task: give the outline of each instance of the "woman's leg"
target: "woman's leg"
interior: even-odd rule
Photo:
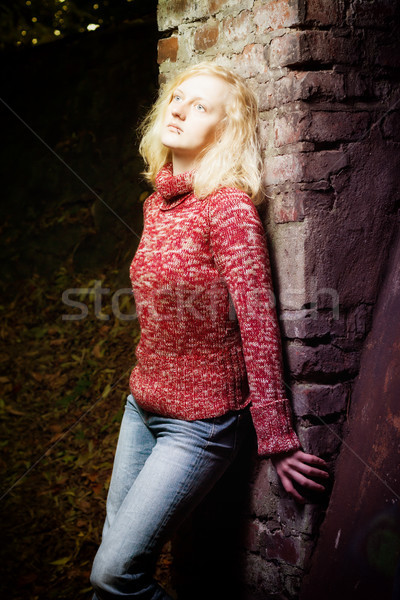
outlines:
[[[144,421],[142,412],[131,395],[129,395],[126,402],[124,414],[121,424],[107,499],[106,508],[106,516],[102,535],[105,536],[130,488],[143,467],[156,442],[156,438],[148,428]]]
[[[191,422],[148,414],[146,424],[156,439],[156,444],[126,496],[104,537],[94,563],[91,580],[98,598],[102,600],[126,599],[165,600],[169,598],[152,578],[152,571],[160,548],[176,528],[211,489],[235,457],[240,444],[251,428],[249,410],[238,413],[231,413],[222,417]]]

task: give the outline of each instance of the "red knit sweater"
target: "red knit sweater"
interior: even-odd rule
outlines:
[[[280,336],[272,300],[271,279],[264,231],[254,204],[244,192],[234,188],[222,188],[203,200],[199,200],[192,191],[191,173],[172,176],[172,164],[167,164],[156,178],[156,191],[144,202],[144,228],[141,240],[131,265],[130,274],[141,330],[141,338],[136,350],[137,362],[130,376],[130,388],[136,400],[144,409],[167,416],[189,420],[208,418],[222,415],[231,410],[237,410],[249,404],[257,436],[259,453],[264,456],[299,448],[300,444],[291,424],[291,410],[284,392],[281,363]]]

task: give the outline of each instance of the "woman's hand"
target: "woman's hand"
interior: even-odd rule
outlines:
[[[314,492],[324,492],[326,487],[314,480],[317,479],[327,480],[329,475],[326,469],[327,465],[324,460],[314,455],[307,454],[300,450],[296,450],[292,452],[280,455],[273,456],[272,461],[283,485],[284,489],[294,497],[296,501],[303,503],[307,500],[296,489],[295,485],[304,487],[307,490]]]

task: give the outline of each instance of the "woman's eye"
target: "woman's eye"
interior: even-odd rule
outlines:
[[[175,95],[173,98],[173,99],[175,102],[179,102],[181,101],[181,97],[179,95]]]
[[[201,104],[197,104],[196,107],[197,110],[201,112],[204,112],[205,111],[205,107]]]

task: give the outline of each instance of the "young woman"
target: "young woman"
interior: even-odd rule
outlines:
[[[261,162],[257,137],[258,112],[256,98],[241,78],[214,63],[201,63],[184,72],[166,86],[144,123],[141,151],[148,167],[147,176],[156,190],[144,203],[144,231],[130,271],[142,336],[136,351],[137,361],[130,378],[130,390],[120,432],[108,498],[102,541],[94,562],[91,580],[98,600],[129,599],[165,600],[170,598],[151,577],[159,549],[190,511],[198,505],[226,470],[255,426],[260,456],[271,456],[284,487],[298,501],[304,501],[295,484],[317,491],[325,488],[314,479],[327,477],[324,460],[302,452],[291,422],[291,414],[282,377],[279,331],[272,301],[271,280],[264,231],[254,204],[260,197]]]

